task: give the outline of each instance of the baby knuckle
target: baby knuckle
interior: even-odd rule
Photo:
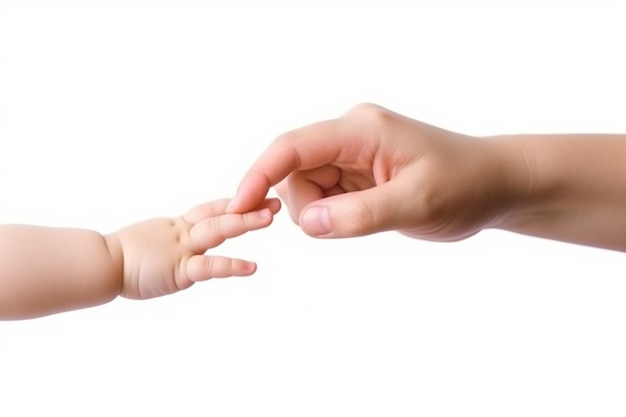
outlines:
[[[204,258],[204,267],[207,272],[212,276],[219,270],[219,263],[220,263],[218,258],[208,256]]]

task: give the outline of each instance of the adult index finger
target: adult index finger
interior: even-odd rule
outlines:
[[[225,211],[232,213],[243,213],[258,207],[265,197],[270,188],[278,183],[292,172],[299,170],[306,170],[316,168],[335,161],[339,156],[344,148],[355,141],[358,132],[353,123],[345,119],[335,119],[317,123],[285,133],[277,138],[254,163],[244,176],[233,199]]]

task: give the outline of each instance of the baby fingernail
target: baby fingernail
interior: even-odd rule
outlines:
[[[231,211],[235,206],[237,202],[237,195],[234,195],[236,196],[232,198],[226,207],[225,211],[228,213],[231,212]]]
[[[261,219],[265,220],[271,217],[272,214],[270,209],[268,208],[266,208],[259,211],[258,214],[260,218]]]
[[[329,213],[327,207],[321,207],[312,207],[305,211],[302,217],[302,225],[309,234],[316,236],[325,235],[331,232]]]

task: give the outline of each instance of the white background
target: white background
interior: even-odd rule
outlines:
[[[1,65],[0,222],[82,227],[106,233],[146,217],[178,215],[199,202],[231,196],[245,170],[275,136],[289,129],[342,114],[358,102],[369,101],[432,124],[473,135],[539,132],[626,132],[626,27],[624,10],[421,10],[382,11],[369,6],[346,11],[213,10],[192,4],[114,2],[104,6],[68,2],[62,5],[4,4],[2,11]],[[230,241],[212,252],[259,261],[255,277],[210,281],[169,297],[142,302],[119,299],[106,305],[29,321],[0,323],[0,416],[66,415],[297,416],[349,415],[410,416],[619,416],[626,414],[626,255],[490,230],[463,242],[448,244],[414,241],[392,233],[351,240],[320,241],[308,237],[290,222],[285,209],[271,227]]]

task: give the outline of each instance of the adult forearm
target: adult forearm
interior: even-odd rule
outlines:
[[[122,267],[118,254],[111,255],[104,237],[93,231],[76,229],[50,228],[16,225],[0,226],[0,319],[13,319],[26,318],[105,303],[118,296],[122,283]]]
[[[509,169],[520,171],[514,175],[519,181],[520,188],[517,200],[497,226],[509,230],[531,235],[595,246],[626,251],[626,135],[580,135],[542,135],[508,136],[493,138],[493,143],[511,155]]]

